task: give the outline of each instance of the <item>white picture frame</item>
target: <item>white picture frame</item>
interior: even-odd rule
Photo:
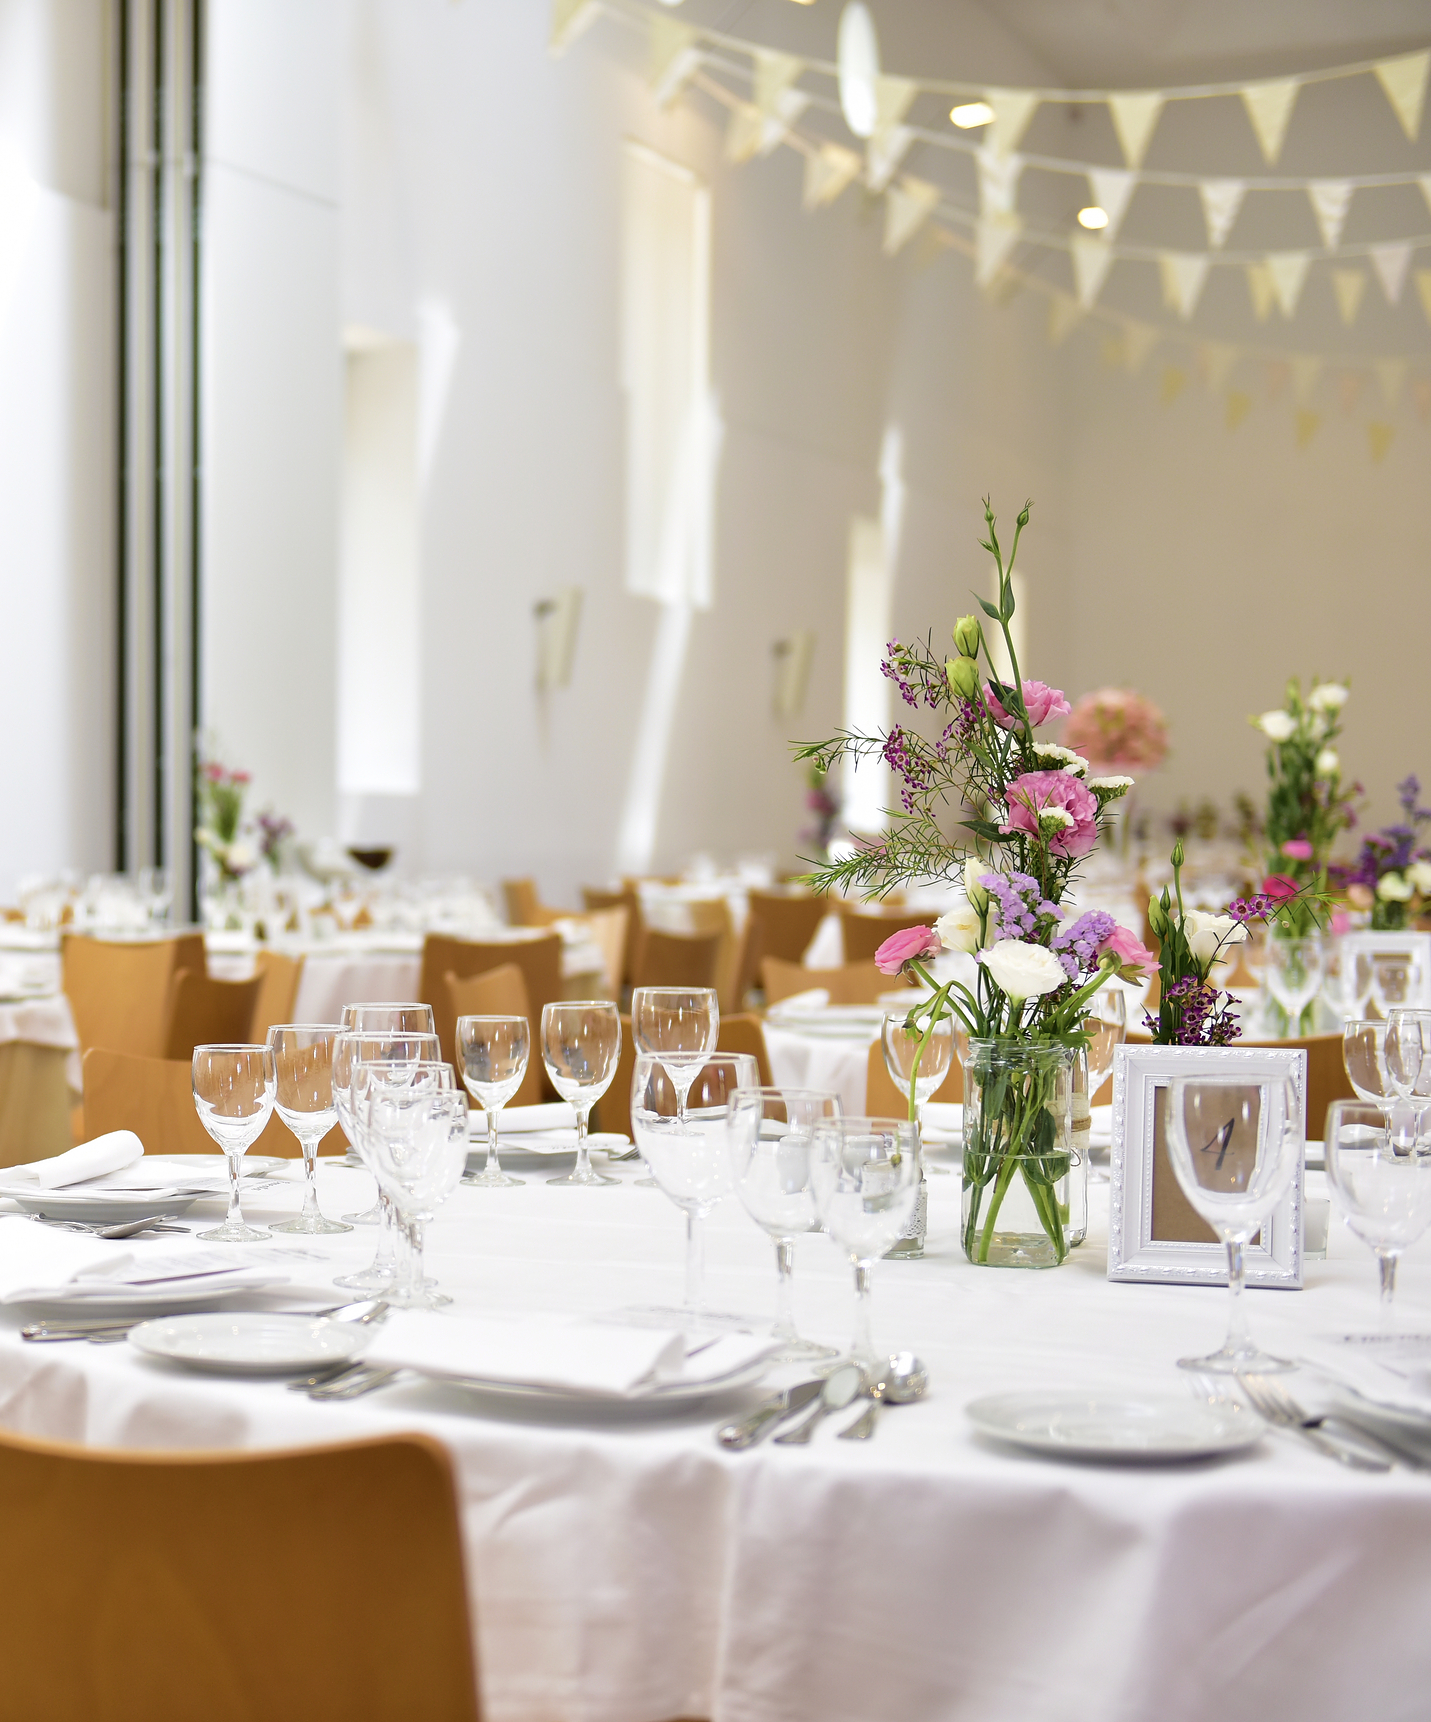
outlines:
[[[1299,1048],[1178,1047],[1123,1045],[1115,1053],[1111,1140],[1108,1279],[1126,1283],[1226,1285],[1227,1250],[1191,1212],[1160,1142],[1158,1093],[1177,1076],[1203,1075],[1279,1084],[1291,1076],[1305,1127],[1307,1053]],[[1303,1160],[1300,1156],[1292,1185],[1244,1256],[1247,1286],[1301,1289],[1303,1246]],[[1155,1184],[1163,1212],[1184,1212],[1191,1217],[1186,1231],[1207,1231],[1206,1239],[1184,1235],[1154,1236]],[[1263,1108],[1263,1128],[1282,1127],[1283,1089],[1272,1087]]]
[[[1369,956],[1410,954],[1416,958],[1418,967],[1418,993],[1414,1003],[1417,1008],[1431,1008],[1431,933],[1408,929],[1400,931],[1354,931],[1339,936],[1343,955],[1364,954]]]

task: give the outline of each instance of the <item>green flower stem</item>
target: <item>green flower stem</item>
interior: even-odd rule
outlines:
[[[908,1117],[911,1122],[917,1121],[916,1100],[916,1085],[920,1065],[925,1049],[937,1023],[941,1020],[951,986],[955,983],[951,982],[942,987],[930,1003],[928,1022],[917,1048],[911,1070],[909,1089]]]
[[[996,1217],[1019,1162],[1011,1155],[1005,1155],[997,1175],[994,1188],[990,1196],[990,1204],[980,1242],[977,1260],[982,1264],[987,1264]]]

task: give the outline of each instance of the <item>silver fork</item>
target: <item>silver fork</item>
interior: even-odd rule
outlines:
[[[1324,1454],[1351,1468],[1365,1471],[1384,1472],[1391,1470],[1392,1461],[1368,1451],[1366,1447],[1323,1431],[1324,1418],[1308,1416],[1279,1383],[1268,1377],[1239,1373],[1237,1378],[1257,1413],[1268,1423],[1298,1436]]]
[[[342,1400],[353,1399],[385,1385],[395,1379],[401,1371],[397,1369],[361,1365],[358,1369],[331,1382],[322,1382],[305,1390],[311,1400]]]

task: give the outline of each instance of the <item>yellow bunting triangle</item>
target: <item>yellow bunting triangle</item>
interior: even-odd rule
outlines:
[[[1221,248],[1229,235],[1245,196],[1246,186],[1243,181],[1231,178],[1200,181],[1198,188],[1210,245],[1215,249]]]
[[[1404,357],[1395,357],[1375,360],[1373,366],[1386,406],[1393,410],[1398,402],[1405,383],[1408,369],[1408,360]]]
[[[1008,213],[980,218],[976,224],[976,261],[975,278],[978,285],[986,286],[1002,266],[1018,242],[1023,222],[1017,214]]]
[[[1344,414],[1350,416],[1355,409],[1360,399],[1364,381],[1362,373],[1354,371],[1343,371],[1339,377],[1338,386],[1339,403]]]
[[[1416,378],[1413,383],[1413,397],[1416,403],[1418,415],[1424,424],[1431,419],[1431,378]]]
[[[1275,163],[1280,153],[1299,87],[1297,80],[1280,80],[1249,85],[1240,92],[1265,160],[1269,163]]]
[[[1310,263],[1309,254],[1302,252],[1270,254],[1266,260],[1276,301],[1284,317],[1290,319],[1294,316]]]
[[[1113,253],[1110,246],[1098,239],[1075,237],[1070,246],[1078,303],[1085,308],[1091,307],[1095,302],[1113,260]]]
[[[1360,269],[1332,269],[1331,274],[1333,289],[1341,319],[1347,327],[1355,323],[1367,282],[1367,276]]]
[[[806,157],[802,199],[805,210],[812,210],[834,202],[860,172],[861,158],[856,152],[840,145],[827,142],[814,154]]]
[[[987,147],[982,147],[975,153],[981,215],[1009,213],[1014,209],[1018,184],[1024,163],[1022,157],[1015,155],[1002,155]]]
[[[1318,355],[1299,354],[1289,360],[1295,398],[1300,403],[1305,404],[1309,399],[1323,369],[1323,359]]]
[[[994,119],[990,128],[989,146],[999,153],[1008,153],[1017,147],[1031,119],[1040,99],[1036,94],[1023,90],[993,87],[984,89],[984,99],[994,110]]]
[[[1306,408],[1299,408],[1295,414],[1296,444],[1300,450],[1308,447],[1321,423],[1321,418],[1318,413]]]
[[[918,91],[918,85],[908,78],[884,74],[878,74],[875,79],[876,115],[876,130],[892,127],[903,121]]]
[[[1367,436],[1372,459],[1379,464],[1387,452],[1394,438],[1395,430],[1391,424],[1381,421],[1370,421],[1367,425]]]
[[[1275,299],[1275,291],[1270,270],[1265,263],[1249,264],[1246,270],[1249,291],[1255,316],[1259,322],[1266,322]]]
[[[1415,272],[1415,281],[1426,317],[1431,323],[1431,269],[1422,269]]]
[[[1227,394],[1224,413],[1226,427],[1230,430],[1236,429],[1247,416],[1253,403],[1251,395],[1241,390],[1232,390]]]
[[[1105,211],[1108,219],[1103,238],[1110,241],[1115,237],[1132,193],[1138,181],[1136,175],[1125,170],[1105,168],[1087,170],[1094,203]]]
[[[1166,99],[1159,91],[1110,95],[1108,101],[1111,118],[1127,164],[1131,168],[1137,168],[1142,161]]]
[[[918,230],[938,205],[941,194],[939,185],[906,175],[887,189],[885,196],[885,227],[883,250],[886,255],[894,255]]]
[[[1431,65],[1431,49],[1418,52],[1379,62],[1373,69],[1408,139],[1415,140],[1419,131]]]
[[[1354,187],[1349,182],[1330,180],[1314,180],[1306,187],[1326,248],[1335,249],[1338,245],[1349,208]]]
[[[1153,326],[1135,322],[1126,324],[1123,337],[1123,349],[1125,362],[1129,371],[1136,374],[1159,339],[1159,330]]]
[[[1266,361],[1267,396],[1270,403],[1278,401],[1287,388],[1291,373],[1290,364],[1285,360],[1276,359]]]
[[[1198,351],[1199,367],[1205,385],[1212,394],[1221,394],[1239,354],[1238,349],[1230,344],[1217,342],[1205,342]]]
[[[1394,305],[1398,302],[1404,283],[1411,257],[1412,247],[1409,242],[1398,242],[1370,247],[1371,260],[1378,276],[1389,304]]]
[[[553,0],[548,47],[552,57],[558,57],[582,35],[597,18],[600,10],[595,0]]]
[[[665,107],[675,100],[700,63],[699,37],[694,27],[670,18],[653,17],[650,22],[648,81],[658,106]]]
[[[1165,365],[1162,374],[1160,397],[1164,405],[1171,404],[1183,390],[1188,380],[1187,373],[1183,368],[1171,365]]]
[[[1076,300],[1067,294],[1055,293],[1050,300],[1048,324],[1048,338],[1051,344],[1058,345],[1083,316],[1083,310]]]
[[[752,98],[757,108],[766,115],[776,116],[778,99],[795,83],[804,68],[804,62],[795,55],[758,47],[754,52],[752,72]]]
[[[1210,267],[1210,260],[1205,253],[1160,253],[1158,259],[1160,269],[1164,302],[1169,308],[1174,309],[1186,320],[1193,315]]]
[[[726,134],[725,153],[729,161],[740,164],[752,159],[761,149],[767,119],[759,107],[751,103],[736,102],[730,111]]]
[[[892,125],[875,131],[867,142],[866,175],[870,191],[877,193],[883,191],[892,179],[914,139],[914,131],[902,125]]]

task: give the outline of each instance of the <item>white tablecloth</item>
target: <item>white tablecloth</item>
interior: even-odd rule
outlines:
[[[70,1055],[66,1062],[65,1074],[69,1087],[77,1092],[82,1085],[77,1036],[68,999],[63,994],[49,994],[32,998],[0,1002],[0,1043],[24,1043],[66,1050]]]
[[[1098,1191],[1091,1239],[1063,1269],[1038,1274],[971,1269],[957,1253],[957,1180],[932,1176],[928,1257],[881,1264],[875,1276],[877,1341],[919,1351],[931,1368],[927,1402],[885,1412],[876,1441],[723,1453],[713,1442],[714,1410],[645,1422],[493,1410],[454,1388],[403,1386],[345,1405],[316,1405],[276,1384],[204,1379],[143,1362],[125,1347],[22,1345],[13,1311],[0,1318],[0,1424],[32,1433],[134,1447],[255,1447],[421,1427],[446,1442],[458,1465],[484,1701],[490,1722],[655,1722],[681,1716],[732,1722],[1181,1722],[1422,1718],[1431,1692],[1431,1477],[1355,1475],[1280,1435],[1229,1461],[1147,1470],[1047,1462],[986,1447],[970,1433],[961,1406],[978,1393],[1045,1385],[1187,1392],[1173,1359],[1220,1338],[1226,1295],[1214,1289],[1108,1285]],[[432,1228],[429,1263],[467,1310],[596,1312],[679,1297],[683,1230],[676,1208],[621,1167],[624,1188],[460,1190]],[[1250,1294],[1252,1322],[1265,1344],[1296,1351],[1301,1335],[1374,1320],[1374,1270],[1365,1250],[1336,1226],[1331,1260],[1307,1265],[1308,1290]],[[771,1243],[727,1200],[711,1221],[708,1288],[715,1306],[768,1311],[774,1282]],[[850,1269],[818,1235],[797,1246],[796,1315],[807,1332],[840,1341],[850,1324]],[[1431,1257],[1424,1246],[1403,1264],[1402,1318],[1431,1323]],[[367,1175],[331,1167],[319,1174],[324,1208],[342,1213],[368,1197]],[[356,1261],[374,1242],[370,1230],[318,1242],[333,1264]]]
[[[869,1048],[873,1038],[815,1036],[779,1027],[766,1020],[764,1031],[774,1081],[778,1086],[811,1088],[838,1094],[847,1116],[865,1115]]]

